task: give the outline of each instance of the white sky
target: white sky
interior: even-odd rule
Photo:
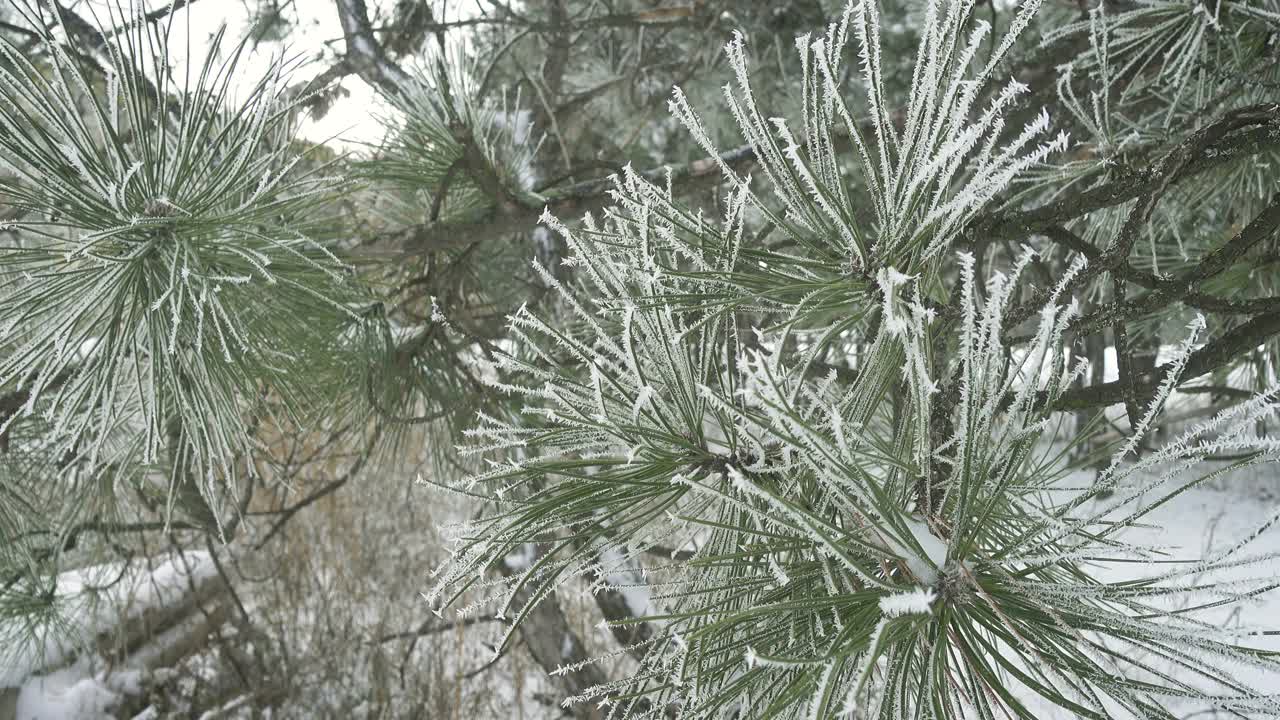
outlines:
[[[304,81],[324,71],[345,48],[341,26],[332,0],[293,0],[297,21],[283,42],[264,42],[258,45],[238,72],[250,83],[268,72],[272,59],[283,54],[302,57],[305,61],[294,73],[293,82]],[[342,79],[342,87],[351,94],[336,103],[320,121],[304,118],[300,132],[302,136],[317,142],[337,137],[337,145],[349,148],[355,143],[379,141],[382,133],[376,115],[389,111],[371,87],[357,76],[352,75]],[[232,45],[247,33],[251,10],[257,6],[259,0],[197,0],[175,18],[173,48],[185,48],[188,17],[191,29],[192,53],[201,60],[211,35],[222,23],[227,25],[227,45]],[[152,5],[159,7],[165,3],[152,0]],[[370,2],[371,13],[376,2]]]

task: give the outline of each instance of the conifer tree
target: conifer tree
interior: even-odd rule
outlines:
[[[1278,627],[1221,627],[1213,618],[1275,590],[1276,554],[1266,544],[1280,511],[1225,548],[1190,557],[1133,538],[1154,512],[1182,494],[1250,468],[1277,474],[1280,328],[1280,3],[1270,0],[800,2],[599,3],[537,0],[451,21],[427,3],[399,3],[386,31],[363,0],[336,0],[346,55],[316,79],[297,79],[286,61],[244,91],[238,61],[246,46],[220,40],[184,77],[171,72],[169,39],[180,14],[121,5],[90,21],[41,0],[16,0],[0,38],[0,201],[7,216],[0,258],[0,629],[28,643],[66,608],[52,581],[63,565],[130,534],[185,529],[230,544],[249,517],[254,487],[287,481],[270,462],[270,433],[324,429],[363,458],[325,493],[428,442],[433,462],[417,491],[457,493],[474,501],[474,516],[448,528],[452,545],[423,593],[441,619],[498,618],[494,662],[523,640],[578,717],[787,718],[1148,718],[1280,716]],[[299,115],[332,102],[332,80],[358,74],[390,103],[383,143],[343,157],[295,136]],[[570,633],[557,600],[567,592],[593,595],[616,652],[589,656]],[[600,669],[623,654],[634,660],[623,677]],[[1114,353],[1114,380],[1100,364],[1102,349]]]

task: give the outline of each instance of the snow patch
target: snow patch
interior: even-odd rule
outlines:
[[[120,703],[125,695],[138,693],[141,688],[142,673],[136,671],[92,672],[87,661],[82,659],[71,666],[57,670],[46,675],[31,677],[23,685],[17,697],[16,720],[97,720],[112,717],[108,711]]]
[[[890,540],[891,548],[907,566],[908,570],[918,579],[927,585],[932,585],[937,582],[940,569],[945,566],[947,555],[947,544],[936,536],[924,521],[913,517],[903,519],[905,525],[914,538],[916,543],[924,553],[923,557],[916,551],[899,545],[896,541]]]
[[[881,598],[879,602],[880,609],[885,617],[898,617],[911,614],[930,614],[932,604],[936,598],[936,594],[932,588],[918,587],[910,591],[888,595]]]
[[[899,295],[899,288],[907,285],[913,278],[890,267],[881,269],[875,276],[883,297],[883,326],[891,335],[902,335],[910,328],[905,315],[899,307],[904,301]]]
[[[0,688],[25,687],[24,682],[43,669],[58,666],[68,662],[75,656],[85,640],[110,630],[123,619],[134,618],[151,609],[171,604],[185,595],[193,584],[198,584],[216,573],[210,556],[204,552],[191,552],[159,561],[151,568],[140,563],[127,569],[116,563],[91,566],[61,573],[57,579],[56,593],[65,627],[39,627],[27,631],[10,623],[0,623],[0,638],[9,641],[17,640],[16,650],[0,650]],[[68,689],[71,685],[55,678],[49,687]],[[87,589],[110,585],[109,589],[90,593]],[[126,575],[117,582],[112,582],[121,575],[122,570]],[[42,717],[64,717],[58,714]]]
[[[600,552],[600,559],[605,582],[610,589],[620,594],[632,616],[637,618],[644,617],[654,612],[650,590],[641,571],[630,567],[631,563],[616,549],[611,548]]]
[[[504,558],[504,562],[512,572],[524,572],[530,569],[537,558],[537,551],[535,547],[532,543],[525,543]]]

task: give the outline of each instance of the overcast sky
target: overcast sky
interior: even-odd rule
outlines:
[[[268,71],[272,59],[283,54],[305,58],[305,63],[296,69],[294,81],[303,81],[323,71],[344,48],[341,29],[333,0],[293,0],[295,24],[284,42],[266,42],[259,44],[239,73],[248,81],[256,80]],[[376,113],[385,113],[387,109],[367,83],[353,75],[344,79],[341,86],[351,94],[339,102],[319,121],[305,120],[301,129],[303,136],[315,141],[322,141],[334,136],[340,137],[342,146],[350,147],[352,142],[375,142],[381,138],[380,126],[375,119]],[[206,50],[209,37],[224,22],[227,26],[229,39],[233,42],[242,38],[249,29],[250,11],[258,5],[259,0],[197,0],[174,22],[174,47],[185,47],[188,13],[192,37],[193,54],[199,59]],[[166,3],[151,1],[157,8]]]

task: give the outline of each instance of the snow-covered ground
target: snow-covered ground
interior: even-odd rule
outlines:
[[[190,552],[132,565],[123,575],[118,564],[90,566],[62,573],[57,580],[57,596],[61,596],[65,627],[43,628],[28,634],[14,627],[0,626],[0,638],[14,646],[0,650],[0,701],[12,698],[16,687],[16,720],[100,720],[125,694],[136,692],[143,674],[136,668],[107,668],[98,658],[79,652],[96,637],[118,626],[122,619],[134,619],[149,611],[168,606],[186,596],[192,587],[213,576],[215,569],[208,553]],[[4,709],[0,702],[0,720]]]
[[[1119,538],[1134,545],[1163,548],[1169,560],[1196,560],[1224,550],[1252,536],[1261,528],[1268,528],[1248,546],[1247,556],[1276,556],[1263,566],[1241,567],[1233,571],[1221,571],[1195,578],[1198,583],[1217,585],[1273,573],[1280,580],[1280,528],[1268,526],[1280,505],[1280,468],[1273,464],[1237,471],[1179,495],[1144,518],[1145,526],[1128,530]],[[1280,590],[1273,590],[1243,602],[1195,614],[1196,619],[1224,628],[1280,630]],[[1099,564],[1091,569],[1099,579],[1116,580],[1149,577],[1170,570],[1168,564]],[[1260,692],[1274,693],[1280,689],[1280,677],[1243,666],[1224,669],[1237,681]],[[1032,697],[1027,706],[1046,720],[1069,720],[1077,716]],[[1203,720],[1227,716],[1206,711],[1202,705],[1190,701],[1170,707],[1184,712],[1183,716]],[[1242,638],[1240,643],[1280,652],[1280,636]],[[1068,480],[1087,485],[1091,477],[1079,472]],[[1116,707],[1111,710],[1116,720],[1126,720],[1132,717]],[[1212,464],[1205,464],[1205,471],[1212,469]]]

